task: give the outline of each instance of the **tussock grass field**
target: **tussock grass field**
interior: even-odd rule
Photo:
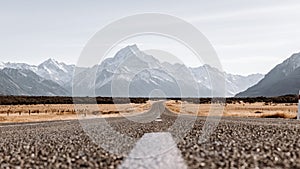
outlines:
[[[238,103],[226,104],[224,105],[224,109],[223,114],[213,114],[216,115],[229,116],[246,117],[269,118],[296,118],[298,109],[297,107],[297,103],[283,103],[279,104],[259,102],[255,103],[251,103],[236,102]],[[208,116],[210,111],[213,106],[217,106],[221,107],[218,105],[204,104],[196,104],[185,102],[178,101],[178,102],[173,101],[169,101],[165,103],[167,108],[176,113],[191,114],[193,114],[201,116]]]
[[[128,104],[100,104],[96,105],[86,104],[81,104],[74,106],[74,104],[47,104],[25,105],[0,105],[0,123],[17,122],[32,122],[41,121],[64,120],[77,119],[82,116],[103,117],[116,117],[130,115],[140,113],[149,110],[151,106],[151,102],[147,100],[147,103],[135,104],[134,103]],[[166,107],[175,113],[190,114],[201,116],[215,115],[245,117],[270,118],[296,118],[297,112],[297,103],[266,103],[262,102],[252,103],[248,103],[238,102],[224,105],[224,110],[222,114],[210,114],[211,108],[215,106],[220,107],[220,105],[202,104],[197,104],[186,102],[169,100],[165,103]]]
[[[0,122],[32,122],[41,121],[64,120],[77,119],[81,116],[87,116],[91,115],[94,117],[107,117],[122,116],[137,113],[143,112],[147,110],[151,107],[150,103],[140,104],[135,104],[99,104],[98,105],[82,104],[74,106],[73,104],[48,104],[26,105],[0,105]]]

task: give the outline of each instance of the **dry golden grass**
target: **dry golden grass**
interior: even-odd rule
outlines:
[[[151,106],[150,101],[145,104],[105,104],[93,105],[83,104],[74,106],[73,104],[39,105],[0,105],[0,122],[24,122],[43,121],[60,120],[79,119],[78,115],[91,115],[94,117],[114,117],[130,115],[136,113],[140,113],[149,110]],[[297,113],[297,104],[270,104],[266,105],[265,103],[243,104],[225,104],[223,114],[215,114],[213,113],[215,109],[222,109],[222,106],[218,105],[202,104],[195,104],[183,102],[167,101],[166,104],[167,108],[176,113],[192,114],[201,116],[216,115],[230,116],[247,117],[270,118],[280,117],[281,118],[295,118]]]
[[[144,112],[150,108],[150,102],[145,104],[105,104],[93,105],[83,104],[79,105],[67,104],[31,105],[0,105],[0,122],[27,122],[42,121],[63,120],[78,119],[78,115],[91,115],[94,117],[109,117],[124,116],[136,113]]]
[[[183,102],[168,101],[166,104],[167,108],[176,113],[191,114],[202,116],[215,115],[230,116],[247,117],[270,118],[295,118],[297,114],[298,109],[297,108],[297,104],[274,104],[258,103],[248,104],[244,103],[238,104],[228,104],[224,105],[224,109],[223,114],[213,114],[215,109],[222,109],[222,106],[218,105],[202,104],[195,104]],[[212,110],[211,112],[209,111]]]

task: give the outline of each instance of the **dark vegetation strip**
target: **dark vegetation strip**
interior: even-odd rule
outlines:
[[[124,98],[120,97],[116,98],[108,97],[95,97],[97,98],[89,97],[72,97],[50,96],[0,96],[0,105],[20,105],[43,104],[74,104],[72,103],[81,104],[95,104],[96,102],[99,104],[116,104],[139,103],[146,103],[150,98]],[[231,103],[238,103],[242,102],[247,103],[263,102],[270,103],[298,103],[298,97],[295,95],[284,95],[286,96],[272,97],[258,97],[238,98],[234,97],[230,98],[226,98],[226,103],[230,104]],[[184,101],[195,103],[207,104],[212,102],[212,98],[178,98],[172,97],[174,98],[167,98],[167,100]],[[215,98],[214,101],[219,100],[225,100],[222,98]],[[151,100],[159,100],[162,98],[151,98]]]

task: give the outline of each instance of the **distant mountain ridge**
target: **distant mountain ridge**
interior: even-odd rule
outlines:
[[[50,80],[45,79],[39,76],[32,71],[27,69],[19,69],[5,68],[1,70],[0,71],[0,95],[24,95],[45,96],[66,96],[70,93],[69,92],[58,84]]]
[[[129,87],[129,96],[149,96],[152,90],[157,89],[164,91],[167,96],[181,96],[183,91],[183,96],[200,96],[195,94],[197,92],[203,97],[209,97],[214,89],[211,88],[209,75],[213,75],[216,79],[221,78],[224,74],[227,88],[225,96],[233,96],[237,93],[247,89],[263,78],[262,74],[256,74],[245,76],[228,74],[217,69],[213,68],[208,65],[204,65],[197,68],[189,68],[182,64],[171,64],[166,62],[162,63],[154,57],[139,50],[135,44],[124,48],[117,52],[113,58],[107,58],[99,65],[89,68],[80,68],[80,73],[77,73],[73,86],[77,94],[83,96],[87,96],[95,94],[99,96],[124,95],[124,91],[113,86],[119,85]],[[34,74],[42,79],[48,80],[52,84],[61,90],[57,95],[72,95],[72,89],[73,74],[75,69],[75,65],[68,65],[64,63],[55,61],[54,59],[49,59],[44,62],[36,66],[22,63],[0,63],[0,71],[7,69],[14,69],[20,72],[27,70],[30,75]],[[7,89],[4,94],[41,95],[51,95],[56,94],[56,91],[50,91],[38,93],[29,91],[16,93]],[[96,75],[95,82],[90,76]],[[11,79],[16,78],[10,73]],[[8,85],[3,81],[2,83]]]
[[[36,66],[37,65],[31,65],[24,63],[9,63],[11,62],[5,63],[0,64],[0,69],[3,68],[8,68],[26,70],[30,70],[34,72],[38,75],[46,79],[52,80],[53,81],[61,85],[64,85],[72,80],[73,73],[75,66],[76,65],[68,65],[62,62],[59,62],[55,60],[50,58],[42,63]]]
[[[223,74],[225,77],[227,87],[226,96],[232,96],[238,92],[246,89],[264,77],[260,74],[245,76],[227,74],[207,65],[196,68],[189,68],[182,64],[177,63],[171,64],[166,62],[162,63],[154,57],[139,50],[135,44],[122,49],[112,58],[108,58],[101,63],[98,68],[94,67],[79,74],[75,81],[74,86],[79,95],[85,96],[94,92],[96,95],[109,96],[113,95],[122,96],[140,96],[147,97],[153,89],[159,89],[164,91],[167,96],[173,96],[196,97],[196,96],[207,97],[211,96],[212,91],[217,89],[211,89],[210,76],[214,75],[216,79],[222,79]],[[94,81],[87,78],[95,75],[96,74],[95,90],[91,89],[92,90],[87,89],[87,86],[93,86]],[[114,84],[118,84],[118,87],[114,88]],[[129,88],[129,92],[124,92]]]
[[[284,61],[280,64],[273,68],[260,82],[246,90],[236,95],[238,97],[245,97],[266,96],[277,96],[289,94],[298,94],[298,92],[300,88],[300,53],[295,53],[289,58]]]

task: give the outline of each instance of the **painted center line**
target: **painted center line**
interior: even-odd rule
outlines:
[[[126,168],[135,169],[139,168],[160,169],[186,169],[187,167],[184,161],[181,156],[180,150],[177,148],[176,144],[173,139],[171,134],[166,132],[159,133],[148,133],[143,136],[136,144],[136,145],[132,150],[129,155],[118,169],[128,169]]]

